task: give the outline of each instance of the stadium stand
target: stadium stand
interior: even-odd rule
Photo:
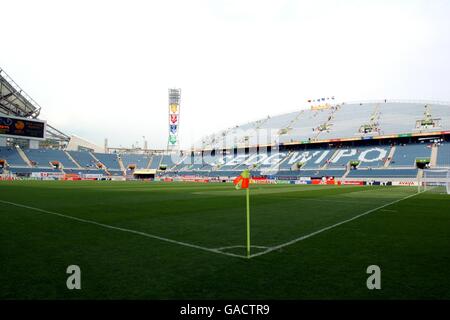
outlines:
[[[366,146],[364,147],[353,147],[343,148],[337,151],[329,163],[328,168],[346,168],[350,161],[359,161],[359,167],[383,167],[386,159],[389,153],[390,147],[382,146]]]
[[[437,161],[436,165],[439,167],[450,167],[450,142],[446,142],[448,143],[442,143],[438,148]]]
[[[224,171],[226,170],[218,170],[216,171],[210,172],[209,175],[213,177],[235,177],[240,174],[240,171],[236,170],[230,170]],[[257,175],[257,172],[253,172],[253,175]]]
[[[154,155],[152,158],[150,163],[149,164],[149,169],[159,169],[159,166],[162,159],[162,155]]]
[[[109,174],[112,176],[122,176],[125,174],[120,170],[108,170]]]
[[[300,170],[298,174],[297,175],[301,177],[341,177],[345,174],[346,170],[341,170],[335,169],[337,170]]]
[[[330,159],[333,156],[334,150],[330,149],[320,148],[312,148],[312,149],[300,151],[295,151],[291,153],[288,159],[284,161],[282,167],[284,168],[288,166],[295,168],[296,164],[303,164],[301,168],[304,169],[318,169],[324,166]]]
[[[0,160],[5,160],[6,162],[9,166],[20,167],[28,167],[28,166],[19,154],[15,147],[0,147]]]
[[[148,165],[151,158],[150,156],[142,154],[123,154],[119,156],[121,158],[124,165],[125,169],[129,168],[130,166],[134,166],[136,170],[137,169],[143,169],[147,168]]]
[[[116,170],[121,170],[118,160],[117,154],[116,154],[95,153],[92,154],[109,170],[107,171]]]
[[[165,169],[170,169],[174,167],[181,159],[178,155],[172,154],[170,155],[166,155],[162,156],[161,163],[160,161],[160,166],[164,166],[167,168]],[[200,167],[203,166],[202,162],[201,164],[200,162]]]
[[[316,138],[321,131],[316,130],[332,116],[330,110],[310,110],[310,112],[304,112],[296,121],[291,123],[291,128],[287,129],[290,135],[284,135],[280,136],[280,142],[289,142],[298,141],[311,140]],[[277,128],[277,125],[281,125],[277,118],[272,118],[271,124],[273,128]],[[278,128],[283,128],[283,126],[279,126]]]
[[[286,159],[286,157],[288,153],[286,152],[272,152],[268,153],[264,153],[254,154],[249,157],[248,162],[250,166],[254,166],[259,170],[264,170],[272,168],[279,168],[281,162]]]
[[[97,168],[96,164],[96,160],[93,158],[89,152],[79,151],[68,151],[68,152],[77,163],[81,166],[85,168],[90,168],[95,169]]]
[[[415,178],[418,173],[418,169],[372,169],[374,170],[368,169],[358,169],[356,170],[350,170],[350,171],[347,177],[350,178]]]
[[[179,165],[185,169],[181,169],[183,170],[206,171],[214,170],[213,169],[213,167],[217,167],[219,159],[222,159],[219,157],[203,157],[200,155],[194,155],[193,157],[191,156],[186,157]]]
[[[431,149],[428,144],[409,144],[398,146],[393,158],[392,167],[381,169],[390,147],[386,146],[371,146],[331,149],[320,148],[304,149],[300,151],[244,154],[222,156],[196,157],[185,157],[183,162],[177,165],[170,155],[156,155],[151,158],[144,155],[121,155],[126,165],[134,164],[139,168],[145,168],[150,164],[151,169],[159,169],[160,164],[168,165],[166,176],[180,175],[206,177],[233,177],[239,174],[244,168],[251,168],[253,175],[264,175],[276,177],[305,177],[318,178],[322,177],[351,178],[415,178],[418,173],[414,161],[418,158],[430,156]],[[84,169],[76,168],[75,164],[61,150],[35,149],[25,149],[25,153],[35,165],[32,169],[27,166],[15,148],[1,147],[0,152],[0,159],[6,160],[11,167],[10,172],[23,175],[34,172],[63,172],[67,174],[98,174],[114,176],[122,176],[126,173],[119,169],[117,154],[94,153],[96,157],[106,165],[107,171],[95,167],[95,161],[89,152],[75,151],[69,153]],[[439,147],[437,162],[437,167],[444,167],[449,165],[450,143],[442,143]],[[347,176],[348,161],[360,160],[358,169],[349,170]],[[63,165],[63,170],[53,169],[50,162],[57,161]],[[296,168],[295,163],[303,163],[303,168]],[[223,163],[216,171],[214,163]],[[132,175],[132,171],[127,169],[126,174]],[[368,159],[373,162],[364,162]],[[173,166],[173,170],[168,169]],[[328,168],[323,169],[324,165]]]
[[[68,168],[77,168],[76,164],[70,159],[67,156],[64,151],[60,150],[46,149],[25,149],[24,152],[33,165],[37,167],[52,167],[51,162],[56,162],[60,163],[63,167]]]
[[[279,169],[282,170],[291,170],[293,164],[288,161],[290,158],[292,154],[292,151],[288,151],[290,152],[287,152],[285,158],[280,161],[279,164]]]
[[[182,157],[182,158],[178,164],[171,169],[173,171],[180,171],[187,170],[193,163],[193,157],[189,156],[184,156],[186,157]]]
[[[232,145],[230,142],[237,141],[237,145],[244,144],[254,145],[263,143],[260,138],[269,135],[270,139],[267,143],[278,143],[313,142],[318,140],[337,139],[386,135],[409,134],[413,132],[426,132],[439,131],[450,126],[450,115],[448,104],[438,103],[391,101],[383,101],[348,103],[344,103],[336,105],[326,105],[321,110],[308,109],[275,116],[242,125],[213,134],[203,139],[200,148],[209,148],[214,149]],[[430,110],[431,117],[437,121],[432,125],[423,127],[417,126],[417,122],[423,119],[425,110]],[[361,130],[365,126],[369,126],[371,131]]]
[[[262,119],[218,132],[203,139],[201,148],[195,148],[184,156],[176,156],[158,151],[154,155],[126,153],[122,154],[80,151],[66,151],[50,149],[22,149],[14,147],[0,147],[0,159],[7,170],[23,175],[33,172],[64,172],[68,174],[96,174],[108,176],[126,176],[133,179],[134,169],[155,169],[158,176],[234,177],[244,169],[250,169],[253,175],[258,175],[285,178],[294,177],[335,177],[345,179],[402,178],[415,179],[418,173],[417,167],[432,168],[450,167],[450,144],[448,134],[450,127],[449,104],[435,103],[384,101],[331,104],[308,110],[302,110]],[[58,170],[53,170],[54,162],[61,165]],[[264,141],[264,136],[269,137],[269,141]],[[104,168],[99,169],[99,163],[103,164]]]
[[[320,131],[319,138],[322,139],[333,139],[337,135],[344,137],[348,137],[353,136],[358,133],[360,128],[362,124],[367,123],[370,117],[374,110],[374,105],[362,104],[364,105],[354,104],[350,104],[335,111],[329,123],[329,130]],[[348,121],[350,119],[353,121]]]
[[[202,170],[205,166],[205,164],[201,162],[199,163],[195,163],[194,161],[194,164],[193,164],[188,167],[190,171],[191,170]]]
[[[385,164],[388,159],[391,148],[390,146],[380,145],[381,146],[359,147],[357,148],[359,152],[359,156],[357,160],[360,161],[359,168],[382,168]]]
[[[241,154],[233,155],[228,155],[223,158],[224,163],[220,163],[218,166],[218,170],[223,171],[227,171],[235,169],[238,170],[237,168],[245,162],[249,157],[250,156],[243,153],[239,153]],[[221,159],[219,159],[219,162],[221,162]]]
[[[420,143],[422,144],[414,144],[400,145],[396,146],[396,150],[389,166],[392,167],[416,167],[416,159],[421,158],[431,158],[431,148],[430,144]]]

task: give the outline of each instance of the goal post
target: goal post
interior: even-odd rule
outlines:
[[[419,173],[418,184],[418,191],[420,192],[425,191],[429,191],[433,190],[433,192],[450,194],[450,169],[424,169],[420,175]]]

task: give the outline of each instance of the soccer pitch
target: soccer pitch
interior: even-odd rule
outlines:
[[[246,226],[244,190],[235,190],[231,184],[215,184],[83,181],[2,181],[0,185],[0,299],[417,299],[450,299],[450,196],[433,191],[418,193],[415,187],[387,187],[280,185],[251,185],[251,227],[252,255],[249,260],[245,256]],[[82,290],[68,290],[66,269],[70,264],[81,267]],[[381,268],[382,290],[368,290],[366,268],[375,264]]]

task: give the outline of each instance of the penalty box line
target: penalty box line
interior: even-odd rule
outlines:
[[[271,247],[262,252],[250,255],[250,258],[258,257],[283,248],[291,245],[319,234],[357,219],[364,216],[402,201],[414,197],[426,191],[422,191],[396,200],[391,202],[367,211],[348,219],[342,221],[311,233],[297,238],[285,243]]]
[[[79,218],[72,216],[46,210],[12,202],[3,200],[0,200],[0,203],[8,204],[14,206],[23,208],[48,214],[72,220],[101,227],[103,228],[115,230],[134,234],[170,243],[205,251],[228,256],[242,258],[248,258],[246,256],[220,251],[219,249],[203,247],[198,245],[193,244],[179,241],[155,235],[143,232],[125,228],[119,227],[114,226],[90,220]]]

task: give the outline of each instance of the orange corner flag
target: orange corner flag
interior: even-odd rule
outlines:
[[[250,175],[249,170],[244,170],[240,175],[233,180],[233,184],[235,185],[236,189],[248,189],[249,187],[250,179]]]

